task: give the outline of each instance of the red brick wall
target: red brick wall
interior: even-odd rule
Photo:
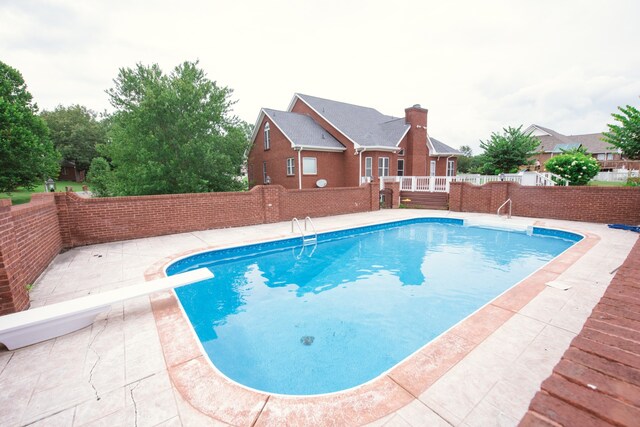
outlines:
[[[35,194],[30,204],[11,207],[8,200],[0,201],[0,315],[22,310],[28,307],[29,299],[26,286],[33,283],[60,251],[62,247],[62,242],[59,230],[57,213],[53,195],[49,194]]]
[[[281,205],[281,216],[283,220],[290,219],[294,217],[303,218],[307,216],[314,217],[351,213],[375,210],[379,209],[379,205],[378,184],[370,184],[372,185],[361,187],[349,187],[326,189],[322,190],[318,189],[306,189],[294,191],[286,191],[283,195]]]
[[[0,200],[0,315],[22,310],[28,307],[29,301],[25,286],[34,282],[63,247],[70,248],[78,246],[200,230],[260,224],[288,220],[295,216],[303,218],[307,216],[315,217],[375,210],[379,209],[377,182],[363,187],[318,189],[288,190],[278,185],[258,186],[247,192],[209,193],[85,199],[73,193],[35,194],[29,204],[12,206],[9,200]]]
[[[580,186],[529,187],[507,182],[494,182],[479,187],[468,183],[451,183],[449,201],[450,211],[494,213],[507,198],[512,198],[512,215],[604,223],[640,224],[640,189],[632,187],[602,187]]]

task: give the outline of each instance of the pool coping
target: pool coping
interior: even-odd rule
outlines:
[[[234,425],[298,425],[302,424],[361,425],[376,421],[402,408],[412,402],[496,330],[545,289],[546,283],[554,280],[595,245],[601,238],[595,234],[563,227],[552,227],[556,229],[576,233],[585,237],[570,248],[434,340],[376,379],[346,391],[314,396],[286,396],[255,391],[242,386],[230,380],[217,371],[203,352],[194,332],[184,315],[173,291],[156,294],[151,297],[151,304],[165,360],[171,381],[187,402],[200,412],[218,421]],[[150,267],[145,273],[146,280],[164,277],[165,266],[177,259],[203,251],[227,248],[231,245],[213,245],[183,252],[163,258]],[[259,241],[270,241],[289,236],[271,236]],[[534,226],[544,227],[544,221],[535,221]]]

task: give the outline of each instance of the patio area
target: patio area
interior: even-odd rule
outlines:
[[[175,368],[203,356],[193,355],[193,337],[176,321],[169,324],[161,322],[176,310],[163,303],[172,298],[171,292],[133,299],[114,306],[89,328],[15,351],[0,350],[0,426],[99,426],[313,425],[466,426],[517,425],[527,411],[530,402],[583,325],[638,238],[636,233],[610,229],[603,224],[515,217],[503,224],[536,225],[579,232],[588,236],[571,255],[569,251],[495,301],[384,376],[390,394],[379,393],[375,385],[365,384],[370,401],[359,398],[364,394],[336,394],[315,398],[316,402],[266,395],[246,397],[247,390],[220,378],[209,379],[214,370],[209,366],[187,375]],[[57,256],[31,290],[32,308],[143,282],[147,278],[157,277],[163,266],[179,253],[246,244],[292,236],[289,221],[271,224],[201,231],[74,248]],[[396,209],[313,219],[318,232],[424,216],[465,218],[496,223],[495,215],[423,210]],[[204,391],[198,382],[202,379],[224,384],[226,388]],[[543,285],[552,279],[572,286],[566,291]]]

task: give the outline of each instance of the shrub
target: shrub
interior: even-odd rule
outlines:
[[[630,177],[627,179],[626,186],[636,187],[640,187],[640,177]]]
[[[545,169],[564,178],[569,181],[569,185],[585,185],[599,172],[599,165],[596,159],[588,155],[576,151],[559,155],[551,158],[545,164]]]
[[[107,160],[101,157],[97,157],[92,160],[87,176],[87,180],[91,183],[92,192],[99,197],[103,197],[111,195],[109,188],[109,186],[111,179],[111,168]]]

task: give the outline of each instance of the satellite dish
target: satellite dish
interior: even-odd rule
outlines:
[[[316,181],[316,186],[320,188],[324,188],[327,184],[327,180],[324,179],[320,179]]]

